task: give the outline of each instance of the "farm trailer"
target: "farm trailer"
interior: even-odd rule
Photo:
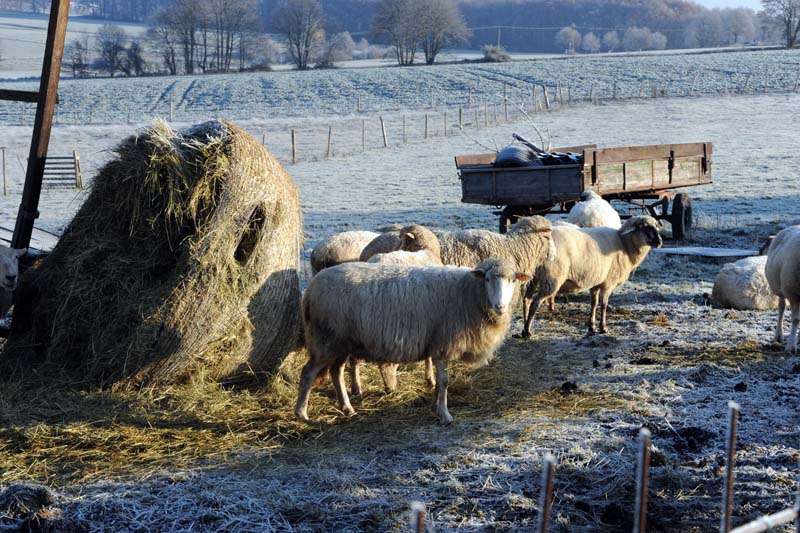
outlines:
[[[517,218],[536,214],[565,213],[579,200],[583,192],[593,190],[607,200],[619,200],[633,205],[654,217],[672,223],[673,238],[680,240],[687,236],[692,226],[691,198],[686,192],[675,193],[674,189],[707,184],[711,184],[712,143],[688,143],[630,147],[602,148],[592,145],[559,148],[553,151],[583,153],[583,161],[571,164],[517,167],[493,167],[496,154],[463,155],[454,157],[462,187],[462,202],[500,207],[499,232],[504,233]]]

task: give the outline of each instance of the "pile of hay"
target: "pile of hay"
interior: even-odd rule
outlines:
[[[23,276],[16,298],[15,320],[2,365],[30,371],[32,365],[48,372],[65,370],[102,386],[146,386],[179,382],[199,376],[217,380],[241,376],[250,372],[274,372],[288,352],[296,348],[301,335],[299,272],[302,226],[298,194],[290,177],[281,166],[253,137],[231,123],[212,121],[176,133],[164,122],[158,121],[116,147],[116,157],[100,170],[93,182],[90,194],[50,256]]]

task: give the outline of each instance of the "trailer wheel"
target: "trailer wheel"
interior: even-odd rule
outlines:
[[[509,230],[512,224],[511,217],[504,212],[501,212],[499,220],[499,234],[505,234]]]
[[[672,227],[673,240],[682,240],[688,238],[692,227],[692,211],[691,200],[688,194],[684,193],[678,193],[674,198],[670,220]]]

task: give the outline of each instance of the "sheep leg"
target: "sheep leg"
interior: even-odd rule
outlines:
[[[330,375],[333,382],[340,410],[342,410],[347,416],[351,416],[355,414],[355,411],[350,403],[346,389],[344,378],[344,360],[341,360],[334,363],[330,368]]]
[[[379,366],[379,370],[383,379],[386,393],[391,393],[395,391],[397,387],[397,372],[398,364],[392,363],[381,363]]]
[[[307,409],[310,392],[315,379],[320,372],[326,368],[327,364],[314,363],[314,360],[309,360],[301,371],[301,375],[298,398],[295,409],[295,415],[304,420],[308,421]]]
[[[554,312],[555,310],[555,296],[553,296],[548,299],[548,307],[550,312]]]
[[[449,380],[447,370],[447,360],[443,358],[434,361],[437,373],[436,378],[436,391],[437,411],[441,424],[446,425],[452,423],[453,419],[447,408],[447,386]]]
[[[588,335],[594,335],[596,332],[595,327],[596,317],[596,313],[599,302],[599,298],[600,294],[599,288],[593,288],[590,290],[591,300],[591,310],[588,325]]]
[[[536,296],[531,301],[528,297],[525,302],[531,302],[527,306],[527,316],[525,316],[523,332],[521,337],[527,339],[531,337],[530,329],[537,310],[543,300],[547,300],[550,296],[537,292]]]
[[[608,291],[604,290],[600,290],[601,294],[600,296],[601,300],[601,313],[600,332],[604,334],[608,333],[607,323],[606,323],[608,303],[610,295]]]
[[[797,354],[798,348],[798,328],[800,325],[800,299],[792,299],[790,301],[792,313],[791,331],[786,343],[786,352]]]
[[[362,394],[362,387],[360,375],[360,370],[361,360],[355,357],[350,357],[350,363],[349,370],[351,386],[351,394],[355,397],[360,397]]]
[[[785,299],[779,295],[778,300],[778,320],[776,329],[774,337],[774,342],[781,343],[783,342],[783,321],[786,303]]]
[[[425,370],[426,382],[429,387],[435,387],[436,383],[435,370],[432,358],[428,357],[425,361]]]

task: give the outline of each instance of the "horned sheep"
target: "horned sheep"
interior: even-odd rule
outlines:
[[[19,270],[19,259],[27,253],[27,249],[14,249],[0,245],[0,319],[4,318],[11,307],[13,302],[13,293],[16,289],[18,280]]]
[[[528,281],[529,275],[516,271],[511,261],[490,258],[473,269],[446,267],[421,267],[359,263],[349,263],[324,270],[311,280],[302,300],[302,312],[309,359],[302,371],[295,413],[298,417],[308,420],[307,407],[311,387],[318,373],[329,367],[340,409],[348,415],[354,414],[344,385],[343,364],[351,353],[372,361],[394,363],[418,361],[430,356],[436,368],[435,409],[442,423],[447,424],[453,420],[447,408],[448,362],[457,359],[476,365],[486,364],[503,341],[510,324],[509,306],[514,290],[514,281]],[[456,304],[460,310],[457,314],[451,311]]]
[[[774,340],[779,343],[783,342],[783,320],[787,299],[791,308],[791,327],[789,336],[786,342],[786,352],[797,354],[798,340],[798,328],[800,324],[800,225],[794,225],[781,230],[772,241],[769,247],[765,271],[766,277],[771,289],[778,296],[778,320]]]
[[[591,294],[591,312],[588,326],[590,335],[595,332],[595,319],[598,302],[602,300],[600,333],[607,333],[606,319],[608,300],[614,289],[626,282],[632,272],[646,257],[652,247],[660,247],[662,243],[656,220],[648,216],[636,216],[626,221],[619,230],[606,227],[576,229],[566,226],[553,227],[553,240],[558,252],[554,261],[543,263],[535,273],[535,282],[529,285],[525,295],[524,306],[525,311],[523,337],[529,339],[531,322],[541,301],[552,297],[560,292],[567,293],[589,290]]]

